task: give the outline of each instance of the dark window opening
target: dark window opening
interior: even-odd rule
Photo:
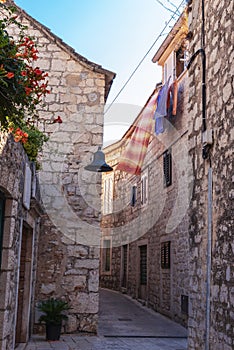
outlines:
[[[185,44],[182,44],[180,48],[176,51],[176,77],[179,77],[185,69],[186,52],[187,52]]]
[[[134,185],[132,188],[131,193],[131,201],[130,203],[132,207],[134,207],[136,203],[137,199],[137,186]]]
[[[187,315],[188,315],[188,300],[189,300],[188,296],[184,295],[181,295],[181,312]]]
[[[161,243],[161,268],[164,269],[169,269],[170,267],[170,241],[165,242]]]
[[[163,162],[164,180],[164,186],[167,187],[171,185],[172,183],[172,161],[171,152],[172,151],[168,150],[163,154]]]

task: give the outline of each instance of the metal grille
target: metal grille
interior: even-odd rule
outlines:
[[[147,245],[142,245],[144,246],[140,246],[140,284],[143,285],[147,285]]]

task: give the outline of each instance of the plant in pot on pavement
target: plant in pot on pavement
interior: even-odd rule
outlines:
[[[38,309],[44,313],[40,316],[39,321],[41,322],[45,322],[46,326],[46,340],[59,340],[61,332],[62,321],[67,319],[67,315],[63,313],[71,308],[69,304],[69,303],[63,300],[54,298],[51,298],[44,301],[41,301],[38,306]]]

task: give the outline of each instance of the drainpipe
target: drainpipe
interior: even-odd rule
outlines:
[[[206,118],[206,63],[205,40],[205,9],[204,0],[201,0],[201,14],[202,18],[201,31],[201,48],[196,51],[192,56],[187,67],[188,71],[196,57],[200,54],[202,59],[202,141],[203,145],[202,150],[202,155],[203,159],[209,158],[210,164],[208,171],[208,183],[207,214],[207,255],[207,261],[206,284],[206,308],[205,331],[205,350],[210,350],[210,320],[211,286],[211,280],[212,258],[212,215],[213,209],[212,186],[212,166],[210,156],[210,149],[213,142],[213,133],[211,129],[207,131]]]
[[[211,162],[208,171],[208,224],[207,222],[208,227],[207,248],[207,273],[206,294],[206,314],[205,335],[205,350],[209,350],[210,328],[210,305],[211,285],[211,278],[212,256],[212,208],[213,204],[212,191],[212,171]]]

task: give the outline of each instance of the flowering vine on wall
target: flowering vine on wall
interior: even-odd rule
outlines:
[[[35,63],[38,57],[38,51],[32,38],[25,34],[27,27],[23,26],[17,19],[14,7],[4,5],[6,1],[0,0],[0,117],[1,129],[12,133],[14,137],[15,142],[21,142],[30,160],[35,161],[43,143],[47,140],[47,136],[36,127],[38,118],[37,109],[38,105],[43,104],[43,97],[49,93],[47,77],[48,73],[43,72]],[[18,28],[19,34],[16,41],[8,32],[8,28],[13,25]]]

